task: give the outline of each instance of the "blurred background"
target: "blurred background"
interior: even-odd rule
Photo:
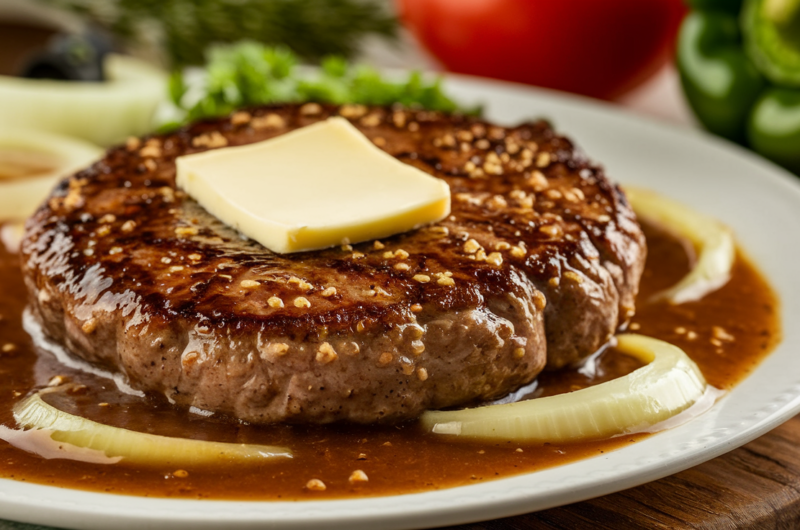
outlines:
[[[177,107],[186,107],[177,120],[228,111],[236,100],[241,104],[281,99],[276,91],[257,99],[229,98],[240,87],[220,73],[246,60],[246,53],[214,55],[213,47],[222,43],[257,42],[269,47],[263,50],[288,50],[293,62],[316,65],[332,56],[381,69],[393,68],[462,73],[527,84],[609,101],[634,111],[683,126],[699,126],[749,148],[800,174],[800,0],[570,0],[223,0],[0,0],[0,122],[6,127],[15,123],[79,137],[100,144],[119,141],[124,135],[147,133],[154,123],[134,120],[134,115],[152,115],[160,97],[170,97]],[[53,100],[50,114],[73,104],[58,99],[54,93],[77,92],[76,84],[96,90],[101,83],[133,83],[146,77],[154,81],[127,92],[139,94],[138,106],[129,112],[125,127],[91,134],[68,123],[74,116],[59,120],[30,116],[44,113],[30,100],[31,90],[46,87],[39,99]],[[203,96],[188,105],[185,78],[170,77],[170,73],[204,66],[212,79],[227,79],[197,107]],[[346,97],[344,91],[329,86],[307,93],[336,101]],[[19,88],[20,77],[42,83]],[[279,69],[271,59],[272,75],[280,77]]]

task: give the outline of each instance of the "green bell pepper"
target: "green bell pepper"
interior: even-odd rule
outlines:
[[[746,3],[741,15],[742,25],[745,36],[745,43],[748,54],[765,76],[775,84],[800,88],[800,0],[759,0]]]
[[[676,60],[686,99],[700,122],[711,132],[750,147],[764,156],[800,174],[800,0],[688,0],[692,10],[683,22],[678,38]]]
[[[766,89],[756,102],[750,115],[748,126],[748,137],[750,145],[755,151],[800,175],[800,90],[775,87]]]

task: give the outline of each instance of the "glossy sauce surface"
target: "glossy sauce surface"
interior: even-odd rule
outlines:
[[[32,151],[26,152],[19,149],[4,148],[0,145],[0,182],[4,181],[17,180],[51,174],[65,162],[58,156],[38,151]]]
[[[178,411],[165,402],[121,394],[112,381],[65,368],[48,353],[36,349],[22,327],[22,313],[26,294],[17,265],[18,257],[2,249],[0,253],[0,342],[0,396],[0,422],[10,428],[17,428],[11,412],[14,402],[59,376],[86,389],[49,395],[47,401],[61,409],[104,423],[137,431],[187,438],[280,445],[292,448],[294,459],[253,465],[180,469],[177,465],[142,466],[90,464],[61,459],[47,460],[0,441],[0,477],[95,491],[167,497],[231,499],[309,499],[385,495],[446,488],[542,469],[617,449],[641,439],[644,435],[625,436],[599,442],[537,445],[452,441],[423,433],[412,423],[389,427],[359,427],[340,425],[325,427],[281,426],[254,426]],[[748,374],[779,340],[777,302],[766,281],[740,256],[727,286],[697,302],[674,306],[647,303],[648,296],[678,280],[689,269],[690,259],[682,243],[651,227],[647,228],[649,256],[633,324],[636,332],[666,340],[680,346],[697,362],[711,385],[728,390]],[[577,370],[543,373],[536,384],[519,393],[535,397],[573,390],[626,374],[639,365],[633,359],[609,350],[596,357],[594,370]],[[370,480],[353,485],[347,480],[355,470],[362,470]],[[305,488],[310,479],[319,479],[327,486],[323,492]]]

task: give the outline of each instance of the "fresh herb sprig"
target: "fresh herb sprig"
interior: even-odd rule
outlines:
[[[205,50],[210,44],[235,42],[244,39],[275,45],[286,46],[305,59],[318,60],[329,53],[351,58],[358,50],[360,42],[365,36],[376,35],[391,39],[396,37],[398,21],[386,8],[387,2],[378,0],[94,0],[37,0],[43,3],[72,12],[96,26],[103,28],[125,44],[136,45],[154,45],[162,51],[172,66],[198,65],[203,63]]]
[[[184,73],[179,70],[172,75],[170,82],[170,95],[181,116],[167,128],[205,118],[225,115],[236,109],[272,103],[311,101],[336,104],[353,103],[368,105],[385,105],[398,103],[405,106],[450,112],[476,113],[477,109],[463,108],[443,92],[440,78],[428,82],[420,72],[411,72],[405,80],[396,81],[389,79],[373,68],[363,65],[352,65],[341,57],[328,57],[322,60],[318,70],[299,71],[297,56],[284,48],[267,47],[255,42],[244,42],[234,45],[210,47],[201,90],[191,90]]]

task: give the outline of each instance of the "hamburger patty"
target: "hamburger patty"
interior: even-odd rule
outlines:
[[[325,106],[312,104],[264,107],[192,125],[171,134],[129,140],[89,168],[64,180],[27,224],[21,257],[32,313],[48,335],[85,360],[124,373],[134,388],[166,396],[170,401],[254,422],[393,422],[417,416],[423,411],[498,398],[533,380],[544,367],[559,368],[582,359],[604,345],[631,316],[646,251],[643,235],[622,193],[567,140],[542,121],[505,129],[474,118],[405,109]],[[277,255],[222,224],[174,186],[176,156],[263,140],[338,114],[346,117],[379,147],[401,160],[448,182],[452,193],[452,214],[438,224],[385,239],[311,252]]]

